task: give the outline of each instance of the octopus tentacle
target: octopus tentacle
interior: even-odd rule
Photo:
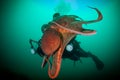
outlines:
[[[92,31],[86,32],[84,33],[80,31],[76,31],[62,26],[59,24],[55,22],[51,22],[57,25],[58,27],[63,28],[63,29],[68,31],[72,33],[79,34],[87,35],[91,35],[96,33],[96,31]]]
[[[50,56],[44,56],[43,61],[41,66],[41,68],[44,68],[48,61],[47,60],[49,60]],[[51,63],[50,63],[51,66]],[[50,62],[50,61],[49,61]]]
[[[68,34],[65,36],[65,35],[63,35],[64,41],[62,42],[62,40],[61,40],[61,45],[58,51],[53,55],[53,62],[52,62],[52,67],[51,68],[49,63],[48,74],[50,78],[52,79],[56,78],[58,75],[60,71],[60,67],[61,67],[62,55],[63,55],[63,51],[64,51],[65,47],[68,43],[77,34],[71,34],[69,35]],[[66,37],[67,36],[67,37]]]
[[[50,63],[49,65],[48,74],[51,79],[53,79],[57,77],[59,73],[61,65],[61,62],[62,58],[61,60],[62,55],[61,54],[63,51],[60,47],[58,51],[53,57],[52,69],[51,67],[50,69]]]
[[[103,18],[103,16],[101,12],[96,8],[91,7],[87,6],[90,8],[96,10],[98,14],[98,18],[96,20],[86,21],[81,22],[80,20],[80,23],[84,24],[88,24],[97,22],[102,20]]]
[[[53,54],[53,56],[52,67],[49,61],[48,74],[51,79],[53,79],[57,77],[60,71],[61,64],[63,49],[64,51],[63,42],[63,37],[61,33],[60,37],[61,39],[59,48],[55,54]]]

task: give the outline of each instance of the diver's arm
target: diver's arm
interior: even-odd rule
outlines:
[[[33,43],[32,45],[33,42],[37,44],[40,42],[30,39],[29,42],[31,46],[32,49],[33,47]]]
[[[30,39],[29,42],[31,46],[31,53],[33,54],[37,53],[37,51],[34,47],[32,43],[34,42],[34,43],[38,44],[40,42]]]

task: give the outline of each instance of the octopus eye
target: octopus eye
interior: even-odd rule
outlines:
[[[73,50],[73,45],[72,44],[68,44],[66,47],[66,50],[70,52]]]

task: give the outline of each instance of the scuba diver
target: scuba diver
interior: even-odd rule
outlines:
[[[62,56],[63,59],[69,59],[75,61],[73,62],[80,61],[81,56],[82,57],[87,58],[89,57],[92,58],[92,59],[96,65],[96,67],[98,70],[102,70],[104,66],[104,65],[102,61],[98,59],[99,58],[91,53],[92,52],[87,52],[83,50],[80,46],[80,41],[79,43],[76,39],[75,41],[76,35],[66,46]],[[36,54],[36,52],[39,56],[44,57],[45,55],[41,48],[41,39],[38,41],[37,41],[30,39],[29,42],[31,46],[31,52],[32,54]],[[50,23],[46,24],[45,24],[41,27],[41,31],[44,33],[45,30],[50,27],[49,25]],[[55,13],[53,16],[53,20],[56,19],[57,16],[59,19],[60,14],[59,13]],[[36,43],[38,46],[36,50],[35,47],[34,48],[33,43]],[[44,64],[42,64],[42,67],[46,67],[45,66],[47,62]],[[81,17],[80,19],[82,20]]]
[[[82,49],[79,44],[81,43],[74,39],[76,38],[73,38],[67,45],[63,53],[62,58],[65,59],[67,59],[65,58],[75,61],[73,62],[77,61],[81,61],[80,60],[81,57],[88,58],[88,57],[92,58],[92,59],[96,65],[96,66],[98,70],[102,70],[104,66],[103,62],[102,61],[98,59],[98,57],[94,55],[90,52],[87,52]],[[31,39],[30,38],[30,42],[29,40],[31,47],[31,53],[34,54],[36,53],[42,57],[45,55],[40,46],[41,42],[40,44],[40,39],[39,41],[35,41]],[[36,49],[34,48],[32,42],[33,44],[33,42],[38,44],[38,48]]]

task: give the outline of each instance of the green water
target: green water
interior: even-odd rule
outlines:
[[[59,0],[10,0],[6,0],[2,1],[2,12],[1,10],[2,16],[1,14],[2,22],[1,20],[2,25],[0,28],[0,62],[1,62],[0,66],[1,70],[9,71],[14,73],[17,75],[23,75],[28,78],[34,80],[43,80],[47,79],[50,80],[47,73],[47,67],[44,68],[46,69],[41,69],[42,58],[37,55],[32,55],[30,52],[30,48],[29,39],[31,38],[37,40],[38,40],[42,37],[41,26],[46,23],[47,23],[52,20],[52,16],[55,12],[59,12],[59,9],[61,9],[61,4],[63,7],[61,14],[72,14],[77,15],[84,19],[85,20],[89,20],[96,19],[97,17],[97,13],[93,10],[86,6],[90,6],[95,7],[99,9],[103,15],[103,20],[97,23],[90,24],[86,26],[87,25],[83,25],[83,27],[93,29],[97,31],[97,34],[89,36],[78,35],[77,38],[78,41],[81,41],[81,46],[84,50],[92,52],[95,55],[101,60],[103,61],[104,65],[105,65],[103,70],[102,71],[98,71],[94,63],[91,58],[81,58],[81,59],[83,63],[77,62],[76,61],[76,66],[73,66],[73,61],[72,61],[68,59],[62,61],[61,69],[60,73],[58,77],[59,80],[74,79],[79,78],[80,80],[95,79],[99,79],[100,77],[107,78],[115,77],[119,75],[120,71],[119,69],[120,65],[119,58],[120,60],[120,51],[119,53],[120,45],[120,38],[119,40],[120,35],[119,30],[120,30],[119,19],[119,4],[118,0],[65,0],[67,7],[64,7],[64,0],[63,1],[63,2]]]

